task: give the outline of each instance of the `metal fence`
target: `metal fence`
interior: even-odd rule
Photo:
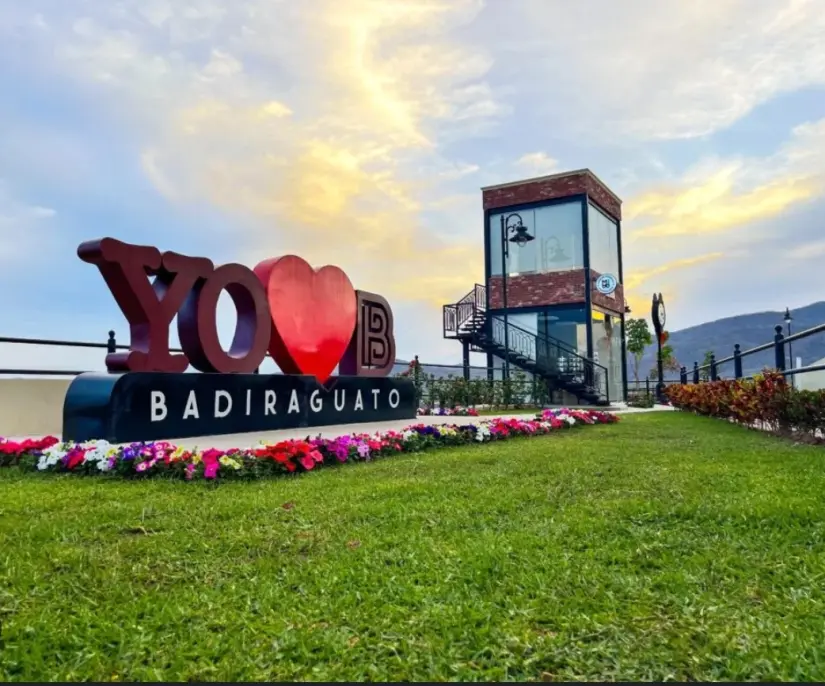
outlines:
[[[391,373],[395,376],[408,376],[414,381],[419,404],[428,407],[452,407],[458,405],[469,406],[514,407],[547,403],[550,399],[545,384],[520,371],[511,374],[511,379],[504,379],[502,368],[459,364],[437,364],[421,362],[416,355],[413,361],[397,360]],[[127,345],[118,344],[114,331],[110,331],[105,341],[97,342],[0,336],[0,344],[65,348],[83,348],[101,351],[101,363],[104,354],[130,349]],[[0,367],[0,376],[76,376],[91,370],[18,367]],[[171,348],[171,352],[182,352],[181,348]],[[279,370],[266,373],[281,374]]]
[[[747,350],[742,351],[738,343],[732,346],[732,354],[718,359],[715,352],[710,355],[709,362],[701,365],[695,361],[692,368],[681,367],[678,379],[664,380],[665,385],[676,384],[701,383],[725,378],[750,379],[754,375],[744,375],[743,370],[743,360],[771,350],[773,354],[773,363],[765,367],[777,371],[790,380],[793,385],[799,386],[803,385],[798,379],[804,375],[814,372],[825,372],[825,364],[815,364],[798,367],[788,363],[793,342],[825,332],[825,323],[785,336],[782,325],[776,325],[773,330],[773,340]],[[653,397],[658,379],[647,378],[638,382],[629,382],[628,393],[630,399],[634,396]],[[822,358],[825,358],[825,341],[823,341],[823,351]],[[825,377],[821,384],[825,388]]]
[[[11,344],[27,346],[42,346],[49,347],[94,349],[103,351],[107,354],[130,349],[128,345],[118,345],[114,331],[109,331],[105,342],[81,341],[0,336],[0,344]],[[418,364],[422,374],[443,379],[465,377],[465,365],[459,364],[454,365],[420,362],[417,355],[412,366],[410,361],[397,359],[391,374],[396,375],[407,373]],[[34,368],[28,367],[0,367],[0,376],[75,376],[92,370]],[[469,366],[466,369],[470,379],[485,379],[491,381],[503,381],[503,369],[495,367]],[[170,348],[171,352],[178,353],[183,352],[181,348]]]

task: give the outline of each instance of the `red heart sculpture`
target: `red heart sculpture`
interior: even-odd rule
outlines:
[[[354,289],[347,275],[338,267],[326,266],[316,271],[302,258],[292,255],[262,261],[254,270],[266,291],[273,324],[269,352],[282,371],[287,374],[306,374],[315,376],[321,384],[328,379],[341,359],[351,340],[356,324],[356,297]]]

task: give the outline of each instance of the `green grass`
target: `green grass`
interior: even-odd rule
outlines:
[[[708,419],[674,413],[627,415],[619,425],[590,428],[547,437],[413,455],[267,482],[209,484],[6,473],[0,475],[0,680],[666,680],[825,680],[825,452]]]

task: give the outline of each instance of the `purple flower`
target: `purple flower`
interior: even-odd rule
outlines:
[[[127,460],[133,460],[140,456],[144,444],[138,443],[133,443],[123,448],[122,459]]]

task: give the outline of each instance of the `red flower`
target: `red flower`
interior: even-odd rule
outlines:
[[[66,463],[67,469],[72,470],[76,467],[84,462],[86,450],[80,447],[75,447],[68,453]]]

